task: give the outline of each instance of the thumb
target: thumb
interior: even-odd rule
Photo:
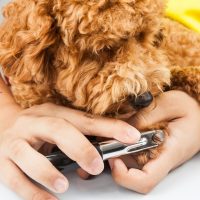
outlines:
[[[185,104],[185,100],[189,97],[190,98],[186,93],[179,91],[171,91],[163,93],[155,98],[153,103],[147,108],[143,109],[131,117],[128,121],[128,123],[138,129],[144,129],[149,127],[150,126],[160,122],[173,120],[174,119],[179,118],[185,115],[187,108]]]

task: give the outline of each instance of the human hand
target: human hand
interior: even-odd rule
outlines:
[[[163,151],[158,158],[147,163],[141,170],[134,168],[129,168],[127,167],[133,159],[132,157],[121,158],[111,159],[109,162],[111,169],[113,178],[115,182],[122,186],[140,193],[147,193],[151,191],[170,171],[174,169],[178,166],[182,164],[193,156],[199,151],[200,147],[200,106],[195,100],[185,93],[180,91],[170,91],[160,95],[160,96],[156,98],[156,106],[150,107],[142,110],[136,115],[129,119],[129,123],[140,130],[148,127],[159,122],[168,121],[168,126],[166,129],[170,136],[166,140],[164,146]]]
[[[57,193],[62,193],[68,188],[68,180],[41,154],[38,151],[44,144],[46,142],[57,145],[67,156],[74,160],[87,172],[94,175],[101,173],[104,167],[103,162],[97,151],[84,135],[92,135],[102,137],[114,138],[122,142],[131,143],[138,142],[140,135],[138,131],[127,123],[117,120],[109,119],[101,117],[92,117],[87,115],[83,112],[52,104],[46,102],[46,104],[35,106],[29,109],[15,111],[15,115],[10,123],[9,127],[0,130],[0,180],[23,198],[28,200],[57,199],[51,194],[43,190],[33,183],[29,178],[44,186],[51,191]]]

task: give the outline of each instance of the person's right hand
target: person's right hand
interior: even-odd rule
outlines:
[[[172,90],[172,91],[165,92],[156,97],[153,104],[147,108],[140,110],[137,114],[132,116],[128,121],[129,123],[140,130],[143,130],[161,122],[167,122],[165,129],[169,136],[165,138],[162,150],[157,158],[150,160],[140,169],[133,167],[134,159],[131,155],[120,158],[109,159],[109,162],[113,179],[117,184],[134,191],[145,194],[149,192],[167,176],[169,172],[181,165],[190,159],[200,151],[200,105],[195,99],[186,93],[181,91]]]
[[[68,187],[68,180],[41,154],[38,151],[44,144],[46,142],[57,145],[68,157],[77,162],[82,169],[91,174],[96,175],[102,172],[104,165],[102,160],[97,151],[84,135],[90,135],[113,138],[125,143],[134,143],[138,141],[140,137],[140,135],[138,131],[130,125],[122,121],[100,117],[90,117],[83,112],[52,104],[46,102],[46,104],[35,106],[29,109],[19,111],[15,116],[14,122],[7,128],[1,130],[0,137],[0,180],[26,200],[39,200],[56,199],[54,196],[42,189],[31,181],[30,178],[55,193],[62,193],[66,191]]]

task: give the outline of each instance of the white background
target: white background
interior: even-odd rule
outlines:
[[[114,183],[108,171],[105,172],[101,175],[93,179],[85,181],[80,179],[74,172],[68,172],[67,176],[69,180],[70,184],[69,190],[64,194],[58,197],[61,200],[103,200],[163,200],[167,200],[174,199],[181,200],[196,199],[196,200],[200,199],[199,189],[200,185],[200,154],[194,157],[194,158],[177,169],[169,174],[153,191],[146,195],[141,195],[125,189],[118,186]],[[17,196],[4,186],[0,184],[0,200],[21,200]]]
[[[193,199],[200,199],[200,154],[199,154],[193,158],[193,159],[169,174],[152,192],[147,195],[141,195],[125,189],[118,186],[113,182],[108,170],[101,175],[91,180],[85,181],[78,178],[74,172],[68,172],[67,176],[70,182],[70,187],[68,191],[63,195],[59,196],[61,200],[67,199],[80,200],[88,199],[86,200],[111,200],[109,199],[119,200],[123,199],[124,200],[159,200],[180,199],[184,200]],[[14,193],[2,185],[0,183],[0,200],[21,200]],[[0,8],[9,1],[7,0],[0,0]]]

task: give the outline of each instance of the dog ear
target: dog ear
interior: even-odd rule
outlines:
[[[51,17],[50,12],[51,14],[51,7],[49,1],[29,1],[23,0],[21,1],[16,1],[9,4],[4,8],[4,12],[3,14],[5,19],[3,23],[0,27],[0,63],[6,76],[13,78],[17,81],[24,82],[22,83],[34,82],[38,84],[47,83],[53,77],[49,77],[54,73],[50,73],[53,69],[52,60],[54,53],[59,37],[56,33],[56,26],[55,19]]]

